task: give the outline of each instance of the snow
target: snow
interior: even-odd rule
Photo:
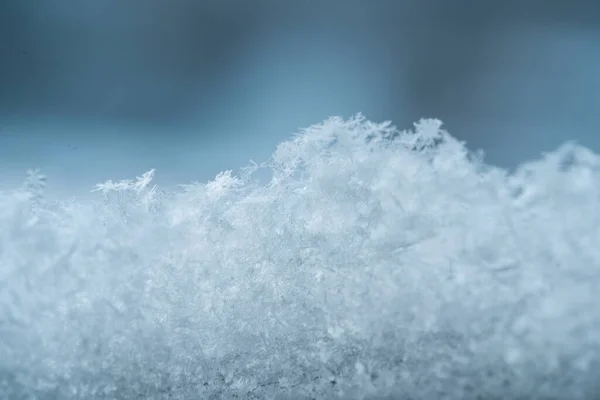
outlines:
[[[592,398],[600,389],[600,315],[597,297],[600,281],[600,156],[571,142],[512,173],[489,165],[442,129],[440,120],[421,120],[412,131],[399,131],[389,123],[374,123],[359,115],[348,120],[333,118],[307,129],[278,146],[271,159],[236,172],[223,171],[212,182],[184,184],[179,191],[167,191],[152,185],[153,170],[134,180],[97,184],[94,200],[51,199],[44,195],[45,176],[31,170],[23,187],[0,195],[0,398],[30,399],[389,398],[415,399],[526,398]],[[254,178],[268,172],[268,180]]]

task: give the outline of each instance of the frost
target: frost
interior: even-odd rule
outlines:
[[[226,171],[218,174],[214,180],[206,184],[207,196],[213,200],[217,200],[230,191],[242,185],[242,181],[236,177],[232,175],[232,171]]]
[[[442,129],[439,120],[421,120],[412,131],[399,131],[389,123],[372,123],[360,115],[348,120],[333,118],[307,129],[278,146],[271,159],[235,172],[226,170],[207,183],[192,183],[170,193],[152,184],[153,170],[135,179],[97,184],[95,201],[55,201],[44,197],[45,176],[31,171],[23,187],[0,196],[0,398],[110,399],[309,398],[429,398],[450,399],[540,398],[593,399],[600,389],[600,315],[597,297],[600,284],[600,156],[571,142],[512,173],[490,166]]]

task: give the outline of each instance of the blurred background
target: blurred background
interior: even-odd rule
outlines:
[[[101,180],[132,178],[151,168],[157,168],[157,181],[162,185],[208,180],[223,169],[237,169],[251,160],[264,161],[277,145],[299,129],[334,115],[348,117],[360,111],[371,120],[390,120],[401,129],[422,117],[442,118],[447,129],[474,149],[483,148],[490,163],[510,168],[572,139],[600,152],[600,0],[205,0],[1,0],[0,9],[0,186],[19,184],[27,168],[40,168],[48,175],[51,190],[85,191]]]

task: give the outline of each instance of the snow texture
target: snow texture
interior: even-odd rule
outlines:
[[[572,143],[510,172],[489,165],[442,129],[439,120],[421,120],[412,131],[401,132],[388,123],[372,123],[360,115],[348,120],[332,118],[280,144],[269,161],[251,165],[237,173],[226,171],[207,184],[193,183],[169,192],[152,185],[153,170],[132,181],[97,184],[95,201],[53,200],[44,196],[45,177],[31,170],[23,187],[0,195],[0,399],[19,399],[593,399],[600,394],[600,156]]]

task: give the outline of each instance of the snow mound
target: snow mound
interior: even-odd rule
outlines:
[[[172,193],[152,185],[153,170],[132,181],[106,182],[96,186],[97,201],[54,200],[44,197],[45,177],[33,170],[22,187],[0,196],[0,397],[10,399],[156,399],[271,398],[308,399],[350,398],[455,399],[536,398],[589,399],[599,392],[600,360],[600,156],[571,143],[511,173],[488,165],[442,129],[439,120],[421,120],[412,131],[399,131],[388,123],[371,123],[360,115],[348,120],[333,118],[311,127],[278,146],[270,161],[219,174],[211,183],[191,183]],[[266,182],[256,178],[268,173]]]

